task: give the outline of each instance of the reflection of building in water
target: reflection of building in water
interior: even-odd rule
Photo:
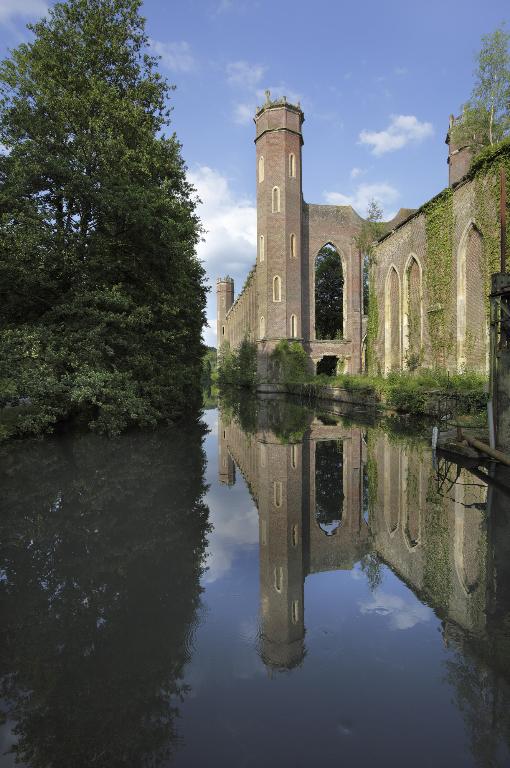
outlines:
[[[256,501],[259,514],[261,623],[261,655],[268,666],[281,669],[293,667],[300,663],[304,654],[304,581],[307,573],[352,568],[365,551],[368,543],[368,528],[362,514],[362,489],[361,464],[363,440],[361,430],[324,425],[315,419],[306,431],[302,443],[283,443],[271,430],[262,428],[254,435],[246,435],[234,421],[229,426],[220,422],[219,437],[220,461],[220,481],[227,482],[227,471],[233,458],[245,478]],[[330,526],[321,519],[328,494],[338,501],[337,519]],[[317,483],[316,459],[325,445],[327,449],[321,465],[319,488]],[[233,478],[233,470],[229,470],[228,479]]]
[[[395,440],[380,430],[369,430],[369,451],[361,427],[347,428],[313,419],[299,443],[284,443],[266,426],[249,436],[235,423],[219,425],[220,479],[228,484],[235,481],[234,461],[247,481],[259,509],[262,634],[262,654],[267,662],[277,667],[290,667],[300,662],[303,654],[304,622],[303,587],[307,574],[338,569],[349,569],[373,548],[381,559],[422,598],[431,604],[441,616],[476,634],[485,631],[490,586],[486,518],[487,486],[464,469],[450,469],[442,481],[437,480],[427,446]],[[364,515],[364,488],[369,490],[369,516]]]

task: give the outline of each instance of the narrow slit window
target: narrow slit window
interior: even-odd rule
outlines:
[[[292,623],[297,624],[299,620],[299,601],[297,600],[293,600],[292,603]]]
[[[264,158],[262,155],[259,159],[259,165],[258,169],[259,183],[263,182],[264,180],[265,173],[264,164]]]
[[[262,316],[260,319],[259,336],[262,340],[265,336],[265,318]]]
[[[291,453],[290,457],[291,461],[291,465],[292,469],[296,469],[297,468],[298,448],[297,444],[291,444]]]
[[[289,156],[289,177],[291,178],[295,178],[296,174],[296,164],[295,157],[294,153],[290,153]]]
[[[279,509],[282,505],[282,498],[283,492],[282,485],[281,481],[275,481],[273,484],[274,506]]]
[[[259,240],[259,258],[260,262],[264,262],[265,258],[265,242],[264,235],[260,235]]]
[[[275,213],[280,212],[280,191],[279,187],[275,186],[272,191],[272,212]]]
[[[297,338],[297,319],[296,315],[292,314],[290,320],[290,334],[291,338]]]
[[[223,324],[222,329],[222,336],[226,335],[225,334],[225,327]]]
[[[292,528],[292,546],[295,547],[298,545],[299,541],[299,528],[297,524],[295,524]]]
[[[292,258],[296,258],[297,253],[296,244],[296,237],[294,233],[293,232],[290,236],[290,257]]]
[[[281,300],[281,280],[279,276],[275,276],[273,280],[273,301],[276,302],[280,302]]]

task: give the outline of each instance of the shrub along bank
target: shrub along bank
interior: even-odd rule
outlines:
[[[274,386],[274,391],[287,392],[310,399],[325,398],[378,406],[413,415],[431,414],[436,410],[438,401],[450,400],[450,409],[459,414],[478,414],[485,411],[487,399],[487,380],[483,375],[472,372],[451,375],[445,371],[437,369],[424,369],[414,372],[392,372],[387,377],[368,375],[311,376],[307,371],[307,357],[301,345],[297,342],[280,341],[270,358],[271,381],[267,382],[258,382],[256,372],[256,345],[245,340],[238,350],[233,352],[227,349],[222,353],[218,367],[218,381],[220,389],[242,387],[254,390],[261,389],[267,392]]]

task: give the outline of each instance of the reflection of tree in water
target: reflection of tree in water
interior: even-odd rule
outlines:
[[[9,717],[15,724],[18,758],[35,767],[71,768],[157,765],[171,753],[177,702],[187,691],[182,681],[183,667],[190,657],[193,626],[199,601],[201,572],[207,532],[207,509],[204,503],[202,431],[191,428],[186,435],[163,429],[153,433],[135,433],[110,442],[93,435],[13,446],[0,459],[0,474],[4,497],[0,531],[0,567],[6,575],[0,586],[2,616],[0,677]]]
[[[343,485],[343,444],[341,440],[317,441],[315,451],[315,497],[316,505],[315,514],[316,520],[322,530],[328,535],[332,535],[341,524],[344,498]]]

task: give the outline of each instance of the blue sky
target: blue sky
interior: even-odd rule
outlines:
[[[173,127],[183,145],[183,155],[203,203],[200,211],[207,233],[199,251],[212,286],[208,309],[211,327],[205,333],[206,342],[215,344],[215,277],[228,273],[234,277],[238,291],[255,258],[255,174],[252,115],[256,104],[262,103],[264,89],[300,102],[304,110],[303,190],[306,202],[352,204],[363,216],[369,197],[379,199],[388,217],[401,207],[416,207],[447,184],[445,135],[450,112],[457,112],[471,92],[475,52],[480,48],[480,37],[510,17],[509,0],[494,0],[488,4],[464,0],[429,0],[425,3],[400,0],[353,2],[318,0],[308,4],[291,0],[145,0],[142,10],[154,51],[162,56],[161,71],[178,87],[172,97]],[[47,6],[44,0],[0,0],[0,46],[3,54],[27,37],[25,24],[44,14]]]

